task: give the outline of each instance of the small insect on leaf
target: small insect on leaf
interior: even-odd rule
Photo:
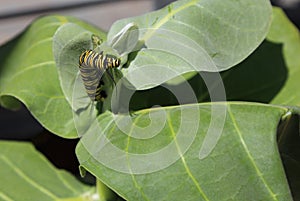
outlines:
[[[99,46],[103,43],[103,40],[97,36],[93,34],[91,37],[93,45],[93,49],[97,48]]]

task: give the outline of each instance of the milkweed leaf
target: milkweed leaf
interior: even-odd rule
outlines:
[[[10,200],[37,201],[42,200],[46,201],[59,200],[87,200],[92,198],[95,193],[95,188],[83,184],[70,174],[63,170],[59,170],[52,165],[44,156],[37,152],[31,144],[23,142],[0,141],[0,162],[1,166],[0,175],[1,179],[0,186],[0,200]]]
[[[131,63],[125,76],[134,87],[139,90],[152,88],[177,76],[192,71],[200,72],[198,71],[218,72],[226,70],[240,62],[253,52],[263,40],[267,34],[271,21],[272,9],[269,1],[265,0],[250,0],[238,1],[232,0],[228,1],[218,0],[184,0],[177,1],[160,10],[145,14],[145,15],[120,20],[114,23],[108,34],[110,36],[115,35],[128,24],[132,23],[138,27],[139,31],[139,41],[143,43],[135,58]]]
[[[87,134],[81,139],[76,151],[81,167],[96,175],[100,180],[127,200],[146,200],[150,201],[163,200],[193,200],[197,201],[204,200],[218,201],[223,200],[263,200],[267,201],[292,200],[288,185],[281,162],[276,142],[277,125],[282,116],[289,112],[288,108],[283,107],[251,103],[241,103],[221,103],[199,104],[155,108],[140,111],[131,116],[117,115],[107,112],[99,116]],[[221,132],[220,138],[210,154],[204,158],[201,157],[201,146],[210,129],[214,132]],[[227,107],[225,122],[219,121],[224,117],[219,114],[213,114],[211,109],[217,105]]]

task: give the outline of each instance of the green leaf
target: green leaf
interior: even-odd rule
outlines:
[[[76,150],[81,166],[96,176],[104,183],[126,199],[130,201],[150,200],[209,200],[213,201],[228,200],[262,200],[267,201],[292,200],[276,144],[277,125],[282,116],[290,112],[287,108],[283,107],[251,103],[219,103],[186,105],[142,110],[129,116],[107,112],[99,116],[97,122],[93,122],[89,131],[81,140]],[[212,152],[205,156],[204,141],[212,146]],[[219,131],[221,135],[219,139],[215,142],[213,138]]]
[[[284,85],[280,91],[272,101],[273,104],[295,105],[300,106],[300,93],[299,88],[300,66],[300,35],[299,31],[289,20],[282,10],[278,8],[273,8],[273,22],[267,37],[267,41],[268,40],[274,43],[278,43],[282,45],[282,52],[287,69],[288,73],[288,77]]]
[[[300,70],[300,58],[296,55],[300,55],[300,41],[299,32],[279,8],[273,8],[273,21],[266,39],[249,57],[239,64],[228,70],[221,73],[222,80],[216,80],[213,85],[217,86],[221,84],[224,85],[226,93],[226,97],[228,101],[236,100],[241,101],[250,101],[268,103],[290,105],[295,105],[299,106],[300,94],[298,88],[299,85],[298,80]],[[198,97],[199,101],[209,101],[209,93],[204,89]],[[206,85],[201,78],[195,78],[192,79],[198,80],[198,89]],[[202,77],[215,75],[216,73],[204,72],[206,73],[202,73]]]
[[[87,95],[82,81],[79,75],[79,56],[86,50],[92,49],[92,42],[91,38],[92,34],[91,32],[76,24],[72,23],[67,23],[59,27],[55,33],[53,37],[53,53],[57,67],[57,70],[59,74],[60,84],[63,91],[65,97],[68,101],[70,106],[74,105],[73,104],[74,88],[75,83],[79,81],[78,86],[76,89],[76,96],[82,98],[81,102],[91,103],[90,99]]]
[[[241,101],[248,101],[268,103],[277,95],[283,86],[287,78],[288,74],[286,67],[285,60],[282,54],[282,47],[280,44],[276,44],[269,41],[265,40],[247,59],[233,68],[221,73],[222,80],[225,88],[226,93],[226,97],[228,101],[236,100]],[[208,93],[202,96],[204,100],[208,98]]]
[[[116,194],[99,180],[97,179],[96,181],[97,191],[101,196],[100,195],[99,201],[106,201],[115,200],[119,197]]]
[[[8,200],[36,201],[44,200],[42,201],[53,200],[91,200],[95,189],[82,184],[71,175],[65,171],[56,169],[51,163],[49,163],[45,157],[37,152],[31,144],[22,142],[0,141],[0,176],[1,180],[0,185],[0,200]]]
[[[114,36],[115,37],[111,39],[110,38],[108,42],[111,46],[113,48],[118,51],[119,55],[127,54],[132,53],[138,42],[139,32],[138,33],[138,28],[135,24],[131,23],[130,23],[124,27],[121,31]]]
[[[262,42],[266,35],[271,21],[271,9],[270,2],[266,0],[242,0],[238,1],[234,0],[225,1],[219,0],[182,0],[173,3],[162,9],[142,16],[125,19],[116,22],[112,27],[108,34],[108,39],[113,37],[125,26],[130,23],[134,23],[139,29],[139,39],[143,46],[138,47],[139,52],[131,63],[125,75],[128,80],[138,90],[151,88],[182,74],[193,71],[202,71],[217,72],[225,70],[240,62],[244,59]]]
[[[47,129],[56,134],[66,138],[73,138],[78,137],[73,120],[73,114],[69,103],[67,102],[66,97],[63,93],[59,82],[57,70],[52,51],[52,45],[53,35],[59,27],[67,23],[72,22],[103,37],[103,33],[94,27],[72,17],[56,16],[48,16],[40,18],[35,21],[19,36],[5,45],[0,50],[1,59],[0,78],[0,104],[7,107],[16,107],[16,104],[11,103],[14,99],[8,97],[14,97],[24,103],[36,119]],[[77,69],[78,61],[74,64],[73,68]],[[67,70],[72,70],[72,67]]]

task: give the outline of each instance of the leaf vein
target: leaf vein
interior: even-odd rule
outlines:
[[[174,10],[172,10],[164,17],[159,21],[156,23],[155,23],[154,27],[144,34],[144,35],[141,40],[143,41],[147,41],[154,33],[155,31],[166,23],[167,23],[169,19],[177,13],[191,6],[195,5],[198,1],[199,0],[193,0],[186,4],[185,4],[178,8]]]
[[[71,190],[74,194],[77,194],[78,193],[76,189],[71,186],[73,185],[69,185],[71,184],[65,180],[63,176],[58,172],[55,174],[57,174],[59,179],[60,179],[60,182],[61,180],[63,184],[66,188]]]
[[[60,179],[58,180],[61,180],[63,184],[73,192],[74,192],[76,195],[77,191],[71,187],[70,188],[70,184],[67,182],[66,181],[60,173],[59,171],[54,171],[56,170],[52,168],[54,167],[51,167],[51,171]],[[42,162],[43,161],[44,163],[48,163],[48,162],[44,156],[42,155],[38,155],[38,156]]]
[[[16,73],[11,77],[9,78],[12,80],[19,76],[21,74],[22,74],[27,71],[40,67],[44,65],[55,64],[55,62],[53,61],[46,61],[44,62],[39,63],[35,64],[34,64],[30,66],[25,67],[24,69]]]
[[[51,42],[52,41],[52,37],[47,37],[49,38],[46,38],[42,40],[40,40],[32,44],[31,45],[23,54],[24,57],[27,57],[25,55],[29,54],[27,53],[29,52],[37,46],[46,42]]]
[[[5,201],[13,201],[13,199],[12,199],[7,195],[1,192],[0,193],[0,198],[4,200]]]
[[[177,141],[176,134],[173,127],[171,120],[170,122],[171,116],[170,118],[169,113],[167,113],[167,119],[168,125],[170,129],[170,131],[174,140],[177,150],[179,154],[184,167],[188,175],[191,179],[195,185],[200,194],[203,198],[205,201],[209,201],[208,197],[207,197],[197,180],[192,173],[187,164],[184,156],[183,155],[179,145]]]
[[[136,123],[141,117],[143,115],[141,115],[134,119],[133,123],[132,121],[132,125],[131,129],[128,134],[127,141],[126,150],[126,154],[128,165],[127,163],[128,167],[128,168],[130,172],[131,177],[135,187],[137,189],[140,191],[142,196],[145,200],[150,201],[147,197],[143,190],[142,189],[142,188],[138,183],[136,179],[134,174],[132,173],[131,169],[131,165],[130,163],[128,151],[129,151],[130,139],[133,132],[134,127]]]
[[[231,110],[231,108],[229,104],[228,107],[228,112],[232,121],[234,127],[236,131],[244,149],[247,155],[250,160],[251,163],[255,170],[255,171],[262,182],[271,196],[274,200],[278,201],[276,194],[272,191],[267,182],[263,176],[263,174],[260,170],[256,164],[254,159],[250,152],[246,143],[243,138],[242,134],[236,121]]]
[[[201,30],[196,28],[193,26],[182,21],[181,21],[174,19],[173,22],[187,27],[187,28],[191,28],[189,29],[193,30],[201,35],[209,41],[211,42],[208,36],[201,31]]]
[[[2,160],[15,171],[18,175],[35,188],[37,189],[48,196],[55,200],[59,199],[52,193],[48,190],[43,187],[35,181],[33,180],[29,177],[12,163],[7,157],[3,156],[1,156]]]

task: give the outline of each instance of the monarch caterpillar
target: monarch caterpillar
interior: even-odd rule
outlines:
[[[116,84],[113,76],[109,70],[118,67],[120,64],[120,59],[113,55],[108,54],[104,54],[102,50],[100,53],[98,53],[92,50],[86,50],[80,55],[79,60],[79,67],[81,76],[87,93],[90,98],[94,101],[103,101],[107,97],[107,93],[106,92],[103,88],[104,84],[105,84],[101,78],[104,73],[107,72],[107,73],[113,82],[115,84]]]

